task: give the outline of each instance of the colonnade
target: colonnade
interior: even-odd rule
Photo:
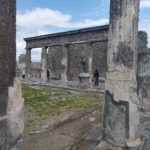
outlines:
[[[90,74],[89,83],[93,82],[92,81],[92,43],[94,42],[88,42],[90,41],[86,42],[85,41],[83,42],[77,43],[79,42],[73,43],[69,43],[61,44],[57,45],[58,46],[61,46],[62,53],[61,66],[61,80],[62,84],[66,84],[68,81],[67,73],[68,73],[68,54],[69,48],[68,50],[69,45],[76,44],[80,44],[84,43],[86,44],[86,48],[88,59],[87,63],[88,69],[88,73]],[[48,52],[47,52],[50,47],[56,46],[56,45],[48,45],[49,46],[44,46],[42,47],[41,60],[41,77],[42,81],[47,81],[47,77],[48,61]],[[26,76],[29,80],[31,77],[31,54],[32,48],[26,48]]]

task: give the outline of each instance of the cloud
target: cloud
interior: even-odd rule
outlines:
[[[108,24],[109,20],[110,19],[105,18],[97,20],[93,20],[88,18],[82,21],[77,22],[73,22],[73,17],[69,14],[64,14],[61,12],[57,10],[53,10],[48,8],[35,8],[32,10],[27,10],[23,13],[21,12],[17,12],[17,55],[18,57],[21,53],[25,53],[24,47],[25,49],[25,43],[23,40],[24,37],[28,37],[40,35],[53,33],[56,32],[61,29],[62,31],[62,28],[66,30],[66,29],[70,30],[72,28],[81,28],[93,26],[97,26],[101,25]],[[37,51],[33,53],[33,55],[32,59],[34,60],[41,55],[39,51]],[[53,29],[54,27],[55,29],[55,30]]]
[[[149,8],[150,6],[150,0],[141,0],[140,4],[140,8]]]
[[[37,28],[45,26],[49,26],[65,28],[76,28],[87,27],[95,25],[100,25],[108,23],[108,19],[102,19],[96,20],[86,19],[80,22],[71,22],[72,16],[69,14],[63,14],[59,11],[46,8],[36,8],[31,11],[29,11],[29,10],[22,14],[23,13],[18,13],[17,16],[17,25],[22,27],[29,28],[33,28],[31,27]]]
[[[60,12],[56,10],[52,10],[47,8],[36,8],[30,11],[28,10],[24,13],[18,13],[17,16],[17,25],[20,26],[28,28],[31,28],[33,26],[37,28],[38,27],[40,27],[48,25],[59,27],[65,26],[66,23],[71,19],[71,15],[67,14],[63,14]]]

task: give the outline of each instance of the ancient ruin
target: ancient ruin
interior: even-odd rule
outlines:
[[[90,77],[89,81],[91,85],[91,83],[93,76],[95,70],[98,69],[101,78],[106,78],[107,64],[107,56],[108,38],[108,34],[109,26],[99,26],[101,27],[96,27],[88,28],[72,31],[47,35],[39,36],[37,37],[25,38],[26,44],[27,50],[26,48],[27,54],[31,49],[46,47],[47,51],[47,54],[45,50],[45,56],[41,53],[41,62],[32,62],[31,59],[27,59],[27,69],[26,73],[28,74],[28,65],[30,68],[29,61],[31,65],[30,77],[35,78],[39,78],[39,80],[44,80],[42,81],[46,80],[41,75],[47,73],[42,71],[42,64],[46,61],[47,61],[46,65],[45,67],[51,71],[51,78],[55,80],[62,80],[63,83],[66,83],[68,81],[78,81],[78,75],[79,71],[82,67],[81,62],[81,57],[84,56],[86,65],[87,71],[90,75]],[[138,41],[138,46],[141,51],[143,50],[142,45],[146,46],[146,43],[143,43],[143,41],[144,35],[142,34],[139,38],[138,36],[139,43]],[[24,66],[20,64],[25,64],[26,62],[22,62],[22,60],[26,60],[25,55],[22,54],[19,59],[18,66],[20,66]],[[62,50],[66,47],[66,52]],[[67,63],[65,68],[63,63]],[[63,74],[64,70],[65,72],[65,77]],[[22,69],[21,67],[20,68],[20,73]],[[46,58],[44,62],[44,56]],[[139,31],[139,35],[140,33],[142,31]],[[63,42],[63,39],[67,39],[65,40]],[[94,35],[92,36],[89,35]],[[61,54],[66,54],[64,55]]]
[[[83,29],[35,37],[25,38],[26,44],[26,55],[21,55],[17,65],[19,74],[17,76],[20,77],[23,69],[26,68],[27,81],[33,78],[40,78],[45,83],[47,83],[47,69],[51,70],[52,78],[60,80],[63,85],[67,85],[67,81],[74,81],[78,80],[78,74],[83,65],[84,75],[88,75],[84,82],[89,85],[92,84],[92,77],[95,70],[98,69],[100,73],[100,77],[106,78],[105,83],[105,92],[103,108],[103,112],[102,129],[101,133],[97,138],[100,143],[95,150],[105,150],[108,148],[116,150],[121,150],[124,148],[130,150],[137,150],[141,145],[141,141],[140,137],[144,129],[141,127],[142,123],[140,119],[147,117],[146,121],[150,119],[150,50],[147,45],[147,33],[142,31],[138,32],[139,8],[139,0],[111,0],[110,15],[110,25]],[[1,22],[0,23],[0,77],[0,150],[18,150],[18,141],[22,134],[24,127],[23,114],[24,101],[22,97],[21,85],[19,80],[16,78],[16,41],[16,0],[0,0],[1,11],[0,18]],[[33,63],[31,60],[31,52],[33,48],[42,48],[41,59],[41,63]],[[45,95],[49,92],[41,92],[45,97],[47,99],[52,95],[54,100],[59,99],[58,95],[54,96],[51,92],[51,95]],[[145,143],[148,149],[149,149],[148,139]],[[65,133],[60,134],[68,134],[67,127]],[[71,118],[72,119],[76,119],[77,115]],[[91,117],[88,121],[93,120]],[[61,103],[60,107],[65,103]],[[70,102],[71,97],[68,101]]]
[[[127,1],[119,0],[111,0],[110,15],[109,37],[107,59],[108,69],[106,77],[105,90],[105,98],[103,112],[103,132],[105,140],[114,145],[122,147],[126,147],[137,149],[140,145],[139,130],[139,116],[138,105],[139,101],[137,93],[137,82],[136,77],[137,63],[138,43],[137,45],[138,28],[139,6],[139,0],[125,0]]]
[[[51,76],[52,78],[62,80],[63,83],[66,83],[68,81],[78,81],[78,73],[79,71],[82,67],[81,61],[81,57],[84,57],[86,65],[87,71],[91,75],[93,75],[94,71],[98,68],[99,68],[100,75],[101,77],[105,77],[107,66],[106,60],[107,60],[106,53],[107,55],[108,35],[108,26],[101,26],[99,27],[89,28],[71,31],[53,34],[34,37],[29,38],[25,38],[26,44],[27,67],[26,70],[27,75],[32,77],[34,78],[33,74],[34,68],[31,67],[31,53],[32,49],[37,48],[46,48],[47,50],[47,55],[45,49],[45,55],[42,54],[41,65],[42,67],[46,60],[48,64],[44,67],[51,70]],[[43,68],[40,73],[43,74]],[[43,81],[45,79],[41,76]]]
[[[20,83],[16,78],[15,80],[16,60],[16,43],[15,39],[16,31],[16,0],[0,0],[0,5],[1,9],[0,18],[1,22],[0,23],[0,39],[1,37],[0,44],[0,96],[0,149],[3,150],[17,150],[17,147],[18,141],[23,132],[24,127],[23,118],[23,101],[21,87]]]

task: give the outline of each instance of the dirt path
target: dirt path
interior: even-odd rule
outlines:
[[[77,144],[79,144],[82,140],[81,136],[83,135],[96,125],[100,123],[101,114],[101,110],[95,109],[96,110],[92,112],[85,115],[81,117],[78,117],[74,120],[66,123],[54,129],[47,129],[47,131],[41,133],[26,137],[23,141],[19,146],[20,150],[72,150],[72,147]]]

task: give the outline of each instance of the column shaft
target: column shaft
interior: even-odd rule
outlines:
[[[63,45],[62,48],[62,52],[63,54],[61,62],[61,78],[62,84],[66,84],[68,80],[67,78],[68,64],[68,49],[67,45]]]
[[[87,43],[86,45],[88,60],[88,72],[90,76],[89,80],[89,84],[92,84],[92,79],[93,73],[92,75],[93,71],[92,65],[93,63],[92,50],[92,43]]]
[[[23,101],[20,82],[16,79],[14,79],[15,77],[16,63],[16,0],[0,0],[0,53],[0,150],[12,150],[16,148],[16,150],[17,150],[18,140],[21,136],[23,132]]]
[[[111,0],[110,15],[109,37],[108,50],[108,55],[107,59],[108,69],[106,77],[105,90],[105,100],[103,110],[103,127],[105,139],[111,143],[123,147],[127,144],[128,146],[133,140],[136,145],[139,137],[138,132],[139,120],[138,103],[139,101],[137,95],[136,67],[137,61],[137,39],[138,29],[139,7],[139,0]],[[129,141],[126,143],[127,139]]]
[[[42,49],[41,60],[42,69],[41,73],[41,77],[43,81],[47,81],[47,68],[48,70],[47,65],[47,47],[43,47]]]
[[[31,50],[32,49],[28,48],[26,50],[26,77],[29,78],[31,77]]]

